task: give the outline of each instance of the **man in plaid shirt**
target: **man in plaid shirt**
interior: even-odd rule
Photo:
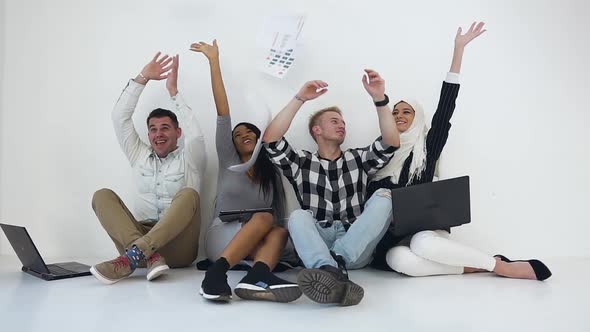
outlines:
[[[264,135],[265,146],[273,162],[278,165],[295,190],[301,209],[295,211],[289,216],[288,228],[296,249],[306,268],[298,274],[298,283],[304,293],[314,301],[322,303],[337,303],[341,305],[354,305],[359,303],[364,294],[363,288],[348,279],[346,268],[362,268],[369,264],[376,246],[388,227],[392,213],[391,194],[388,189],[378,190],[364,205],[367,179],[388,162],[400,144],[400,138],[385,93],[384,80],[374,70],[365,70],[367,75],[363,77],[363,85],[375,103],[382,136],[367,147],[342,151],[341,147],[346,135],[345,123],[339,109],[335,107],[320,110],[310,119],[309,130],[318,147],[318,151],[314,153],[293,148],[284,137],[294,117],[305,101],[312,100],[327,92],[328,84],[322,81],[306,82],[299,92],[271,122]]]

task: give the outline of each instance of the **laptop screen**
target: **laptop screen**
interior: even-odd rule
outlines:
[[[25,267],[39,273],[49,273],[48,269],[27,231],[24,227],[22,227],[4,224],[0,224],[1,227],[23,265]]]

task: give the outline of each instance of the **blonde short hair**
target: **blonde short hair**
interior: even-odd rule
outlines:
[[[313,127],[317,125],[319,125],[321,116],[325,113],[330,112],[335,112],[339,114],[340,115],[342,115],[342,111],[336,106],[331,106],[333,107],[328,107],[320,110],[316,112],[310,117],[308,125],[309,132],[315,142],[317,140],[316,139],[313,133]]]

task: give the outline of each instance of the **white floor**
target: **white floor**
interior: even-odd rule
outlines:
[[[411,278],[369,269],[351,272],[351,278],[365,288],[365,299],[356,307],[335,307],[316,304],[304,297],[290,304],[244,301],[236,297],[230,304],[213,304],[202,299],[197,292],[204,274],[194,268],[175,270],[157,281],[146,282],[144,270],[139,270],[130,278],[110,286],[101,285],[93,276],[48,282],[20,272],[20,263],[14,256],[0,256],[0,331],[116,331],[258,331],[465,331],[590,331],[590,259],[554,259],[545,261],[555,275],[545,282],[504,279],[485,273],[475,275]],[[244,272],[230,272],[230,285],[236,284]],[[281,275],[294,280],[296,272],[292,271]],[[78,259],[81,263],[92,264],[94,259]]]

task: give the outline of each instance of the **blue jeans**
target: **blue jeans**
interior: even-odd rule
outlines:
[[[392,206],[390,189],[382,188],[376,191],[366,203],[363,212],[346,231],[341,221],[334,221],[331,227],[323,228],[318,224],[311,211],[298,209],[292,212],[289,218],[288,229],[296,250],[304,264],[308,268],[317,268],[324,265],[339,266],[329,252],[332,251],[336,254],[342,256],[348,269],[358,269],[367,266],[372,260],[374,251],[378,243],[385,233],[391,221],[392,215]]]

